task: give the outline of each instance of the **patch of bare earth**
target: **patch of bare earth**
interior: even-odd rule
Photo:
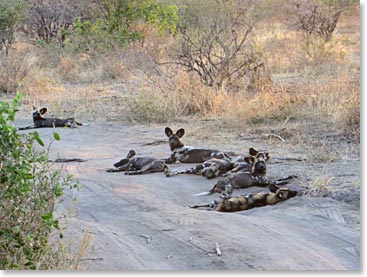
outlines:
[[[84,268],[92,270],[212,270],[220,269],[263,270],[360,270],[360,167],[359,144],[349,140],[324,125],[298,122],[287,122],[283,125],[250,127],[241,131],[223,129],[219,121],[194,121],[188,120],[170,127],[174,128],[183,127],[187,130],[183,141],[188,145],[215,148],[247,153],[249,147],[269,150],[271,157],[268,166],[268,177],[274,177],[295,174],[300,177],[286,186],[299,190],[298,196],[278,204],[235,213],[221,213],[189,209],[189,205],[208,202],[219,195],[195,197],[194,194],[208,190],[216,180],[207,180],[200,176],[183,175],[167,178],[161,173],[136,176],[129,176],[122,173],[108,173],[104,171],[133,149],[140,155],[164,158],[169,157],[169,146],[165,142],[164,125],[144,125],[104,122],[95,123],[75,129],[58,129],[62,141],[52,144],[50,158],[82,158],[88,161],[80,163],[66,163],[62,166],[83,186],[79,192],[68,193],[58,210],[66,215],[68,224],[65,233],[65,239],[79,240],[86,231],[92,235],[92,247],[84,260]],[[42,138],[46,141],[52,138],[53,129],[39,129]],[[265,190],[261,187],[235,191],[236,195]],[[175,164],[171,168],[186,168],[192,164]],[[31,123],[26,120],[19,120],[17,124]]]

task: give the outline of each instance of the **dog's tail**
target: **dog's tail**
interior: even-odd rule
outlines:
[[[204,192],[193,195],[195,196],[204,196],[213,194],[213,192],[211,191],[206,191],[208,192]]]
[[[193,196],[204,196],[213,194],[215,191],[216,185],[215,185],[208,191],[196,194]]]
[[[211,207],[211,204],[201,204],[199,205],[193,205],[189,206],[189,207],[194,209],[206,207],[208,208]]]

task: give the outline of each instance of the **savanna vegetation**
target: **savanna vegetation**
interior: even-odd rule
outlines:
[[[0,207],[0,269],[70,269],[78,267],[78,262],[66,251],[61,239],[63,235],[59,220],[54,211],[55,206],[62,198],[65,189],[74,189],[79,186],[71,181],[71,175],[63,176],[61,169],[51,165],[48,160],[48,151],[51,145],[47,148],[37,131],[19,135],[13,123],[22,95],[18,94],[11,102],[0,102],[0,150],[0,196],[1,200]],[[52,141],[60,140],[59,134],[54,131]],[[57,238],[53,243],[49,243],[51,234]],[[36,144],[42,149],[37,151]]]
[[[188,116],[201,116],[219,118],[232,127],[241,127],[233,119],[240,117],[242,121],[252,123],[276,120],[314,118],[332,123],[338,129],[358,134],[359,130],[360,34],[359,3],[351,0],[312,0],[266,1],[260,0],[206,1],[122,0],[68,1],[1,0],[0,11],[1,58],[0,63],[0,90],[4,93],[13,93],[20,89],[26,93],[25,104],[46,99],[53,110],[62,110],[66,105],[86,117],[93,110],[100,110],[98,118],[109,118],[142,122],[163,122]],[[81,97],[87,100],[82,102],[73,101]]]
[[[50,169],[47,160],[47,152],[37,152],[32,147],[33,143],[43,143],[36,132],[20,136],[11,125],[16,111],[28,115],[32,105],[47,105],[52,111],[73,113],[79,117],[94,120],[111,120],[160,123],[191,118],[217,119],[222,128],[241,130],[247,125],[272,122],[307,121],[324,123],[350,140],[359,140],[360,126],[360,11],[359,2],[352,0],[212,0],[205,1],[180,0],[0,0],[0,98],[15,98],[14,102],[1,102],[1,189],[0,268],[57,268],[73,259],[55,258],[55,248],[47,248],[48,235],[59,226],[52,212],[56,199],[62,195],[63,188],[70,185],[71,179],[62,180],[59,170]],[[23,99],[15,96],[20,91],[24,93]]]

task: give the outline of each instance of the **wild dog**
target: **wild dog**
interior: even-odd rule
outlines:
[[[233,165],[233,169],[232,169],[221,176],[225,177],[228,176],[233,173],[242,172],[256,173],[260,174],[260,173],[265,175],[266,173],[266,162],[269,160],[270,156],[268,152],[262,151],[258,151],[251,147],[250,149],[249,147],[249,155],[244,156],[242,155],[235,157],[232,161]]]
[[[166,177],[170,177],[175,176],[181,174],[192,174],[201,175],[207,178],[207,179],[211,179],[217,177],[233,168],[233,164],[230,157],[228,156],[224,153],[220,154],[222,155],[214,155],[212,156],[217,156],[219,158],[212,158],[194,167],[187,169],[182,170],[166,171],[165,173]]]
[[[167,127],[165,129],[165,133],[169,139],[168,141],[171,149],[171,154],[170,158],[163,160],[168,164],[174,164],[177,160],[182,163],[202,163],[210,159],[215,155],[221,152],[217,150],[207,149],[201,149],[184,146],[183,142],[181,140],[185,133],[185,130],[182,128],[178,130],[174,133],[171,128]]]
[[[19,128],[19,130],[33,129],[36,128],[46,128],[61,127],[65,127],[76,128],[79,124],[79,126],[83,125],[83,124],[75,120],[75,118],[68,118],[64,119],[56,118],[45,118],[44,115],[47,111],[47,108],[43,108],[39,110],[37,109],[33,106],[33,110],[32,114],[33,122],[34,123],[32,126],[24,127]]]
[[[220,179],[209,191],[197,194],[195,195],[198,196],[209,195],[215,193],[222,193],[222,195],[227,196],[231,195],[234,189],[240,189],[247,188],[253,186],[258,186],[263,187],[271,185],[284,185],[288,183],[290,179],[298,177],[293,175],[278,179],[274,180],[270,180],[266,175],[266,165],[265,160],[261,159],[257,160],[253,157],[249,155],[248,160],[252,160],[252,167],[251,172],[242,172],[232,173]]]
[[[190,208],[208,208],[208,210],[216,211],[221,212],[233,212],[251,209],[256,207],[260,207],[268,205],[273,205],[281,201],[284,201],[293,197],[297,195],[297,191],[286,188],[279,188],[278,186],[271,184],[269,187],[270,193],[259,192],[254,194],[242,195],[234,197],[222,197],[218,199],[214,200],[207,204],[195,205],[190,206]]]
[[[233,159],[225,153],[216,153],[214,158],[210,159],[206,161],[201,164],[191,168],[182,170],[166,171],[165,174],[168,178],[180,174],[195,174],[202,175],[208,179],[214,178],[220,176],[225,176],[229,170],[231,172],[243,171],[248,170],[250,173],[254,162],[255,161],[248,156],[241,155],[234,158]],[[269,154],[266,152],[259,152],[253,148],[249,148],[249,154],[255,159],[256,167],[260,166],[259,165],[258,160],[263,160],[266,162],[269,158]]]
[[[126,158],[122,159],[114,164],[113,164],[115,168],[111,168],[106,170],[108,172],[119,172],[124,171],[126,175],[149,174],[147,173],[163,172],[168,169],[167,165],[161,160],[151,157],[135,157],[136,153],[134,150],[130,150],[128,153]]]

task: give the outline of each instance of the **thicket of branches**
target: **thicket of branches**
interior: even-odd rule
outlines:
[[[261,52],[251,37],[256,30],[258,23],[262,18],[259,12],[264,1],[260,0],[245,1],[241,0],[214,0],[207,2],[187,0],[177,1],[173,4],[166,1],[150,0],[96,0],[92,1],[82,0],[0,0],[0,43],[3,55],[7,56],[15,41],[15,32],[21,32],[31,41],[41,46],[56,43],[62,46],[66,43],[72,44],[74,49],[82,52],[128,46],[137,41],[145,39],[141,28],[142,24],[151,26],[162,32],[177,36],[178,44],[167,62],[181,66],[184,70],[195,73],[205,86],[217,88],[240,81],[244,87],[252,87],[260,77],[265,75],[266,65]],[[331,39],[341,14],[353,4],[356,0],[291,0],[285,2],[283,6],[288,6],[289,25],[310,36],[319,36],[326,42]]]

